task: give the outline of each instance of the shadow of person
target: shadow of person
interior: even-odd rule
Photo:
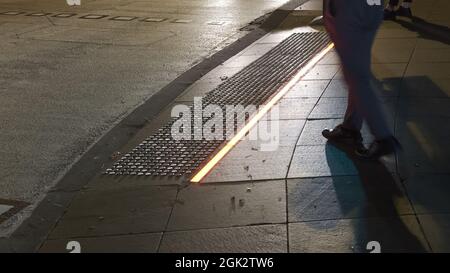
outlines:
[[[394,21],[410,31],[417,32],[421,38],[438,41],[443,43],[450,44],[450,28],[440,25],[429,22],[419,17],[414,16],[410,18],[410,22],[408,19],[398,19]]]
[[[448,226],[450,206],[450,102],[448,84],[448,78],[440,76],[428,71],[426,75],[403,78],[397,109],[396,122],[396,135],[403,146],[404,152],[398,155],[398,172],[403,179],[410,198],[414,205],[415,210],[434,251],[439,252],[450,252],[450,239]]]
[[[421,232],[411,208],[400,185],[400,181],[383,164],[378,161],[362,161],[354,156],[354,147],[343,145],[327,143],[326,148],[326,156],[331,173],[334,188],[338,204],[344,216],[347,214],[352,215],[351,211],[359,210],[351,221],[354,233],[355,249],[356,252],[367,252],[366,248],[366,244],[371,241],[379,242],[381,246],[381,252],[427,252],[426,243],[422,238]],[[362,191],[364,198],[358,203],[350,202],[347,200],[352,198],[352,193],[342,180],[342,176],[333,176],[333,173],[339,173],[337,165],[333,163],[333,158],[336,158],[336,148],[345,153],[348,159],[352,161],[357,170],[359,183],[358,188],[353,191]]]

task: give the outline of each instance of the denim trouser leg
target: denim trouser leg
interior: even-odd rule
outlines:
[[[389,3],[389,5],[393,6],[397,6],[399,4],[399,0],[390,0]]]
[[[372,77],[371,68],[371,48],[378,28],[382,21],[382,6],[369,6],[366,1],[356,0],[324,0],[328,3],[324,15],[326,27],[335,45],[336,50],[341,60],[345,80],[347,83],[349,91],[348,105],[343,125],[350,129],[360,130],[362,126],[362,120],[366,121],[372,133],[378,140],[392,135],[386,120],[382,106],[371,84]]]

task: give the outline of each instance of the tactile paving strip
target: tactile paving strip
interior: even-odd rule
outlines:
[[[262,105],[276,93],[303,66],[313,57],[330,43],[327,33],[322,32],[312,32],[308,33],[294,33],[267,53],[215,88],[202,98],[202,105],[203,109],[209,105],[217,105],[224,109],[228,105],[240,105],[244,106],[253,105],[257,106]],[[105,174],[114,175],[162,176],[186,176],[190,177],[226,142],[222,140],[195,140],[193,130],[191,140],[173,140],[171,133],[172,126],[178,118],[174,118],[163,126],[154,134],[149,137],[131,151],[115,162],[111,168],[106,170]],[[243,111],[236,116],[247,115]],[[194,108],[192,103],[190,107],[192,113]],[[224,137],[227,131],[224,127]],[[194,125],[194,118],[192,114],[192,121]],[[203,122],[208,121],[204,117]],[[234,127],[238,126],[235,121]]]

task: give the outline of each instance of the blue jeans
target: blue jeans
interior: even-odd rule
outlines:
[[[366,0],[324,0],[324,16],[325,26],[331,38],[335,45],[335,49],[341,60],[344,77],[348,87],[348,104],[344,119],[343,126],[346,128],[360,131],[364,120],[365,120],[376,139],[382,139],[393,135],[386,121],[385,113],[377,95],[371,84],[373,76],[371,70],[371,51],[376,33],[383,19],[383,5],[368,5]]]

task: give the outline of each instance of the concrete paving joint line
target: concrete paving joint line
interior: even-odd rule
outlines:
[[[180,94],[205,74],[238,53],[275,28],[296,8],[309,0],[291,0],[277,9],[257,28],[238,40],[193,67],[164,87],[102,136],[99,140],[90,147],[56,184],[54,188],[37,206],[30,217],[24,221],[12,234],[9,238],[0,238],[0,252],[36,252],[47,237],[51,230],[62,216],[77,192],[97,174],[103,165],[112,164],[111,154],[123,147],[143,126],[149,122],[148,117],[155,117]],[[4,12],[0,14],[14,16],[23,14],[27,12]]]

